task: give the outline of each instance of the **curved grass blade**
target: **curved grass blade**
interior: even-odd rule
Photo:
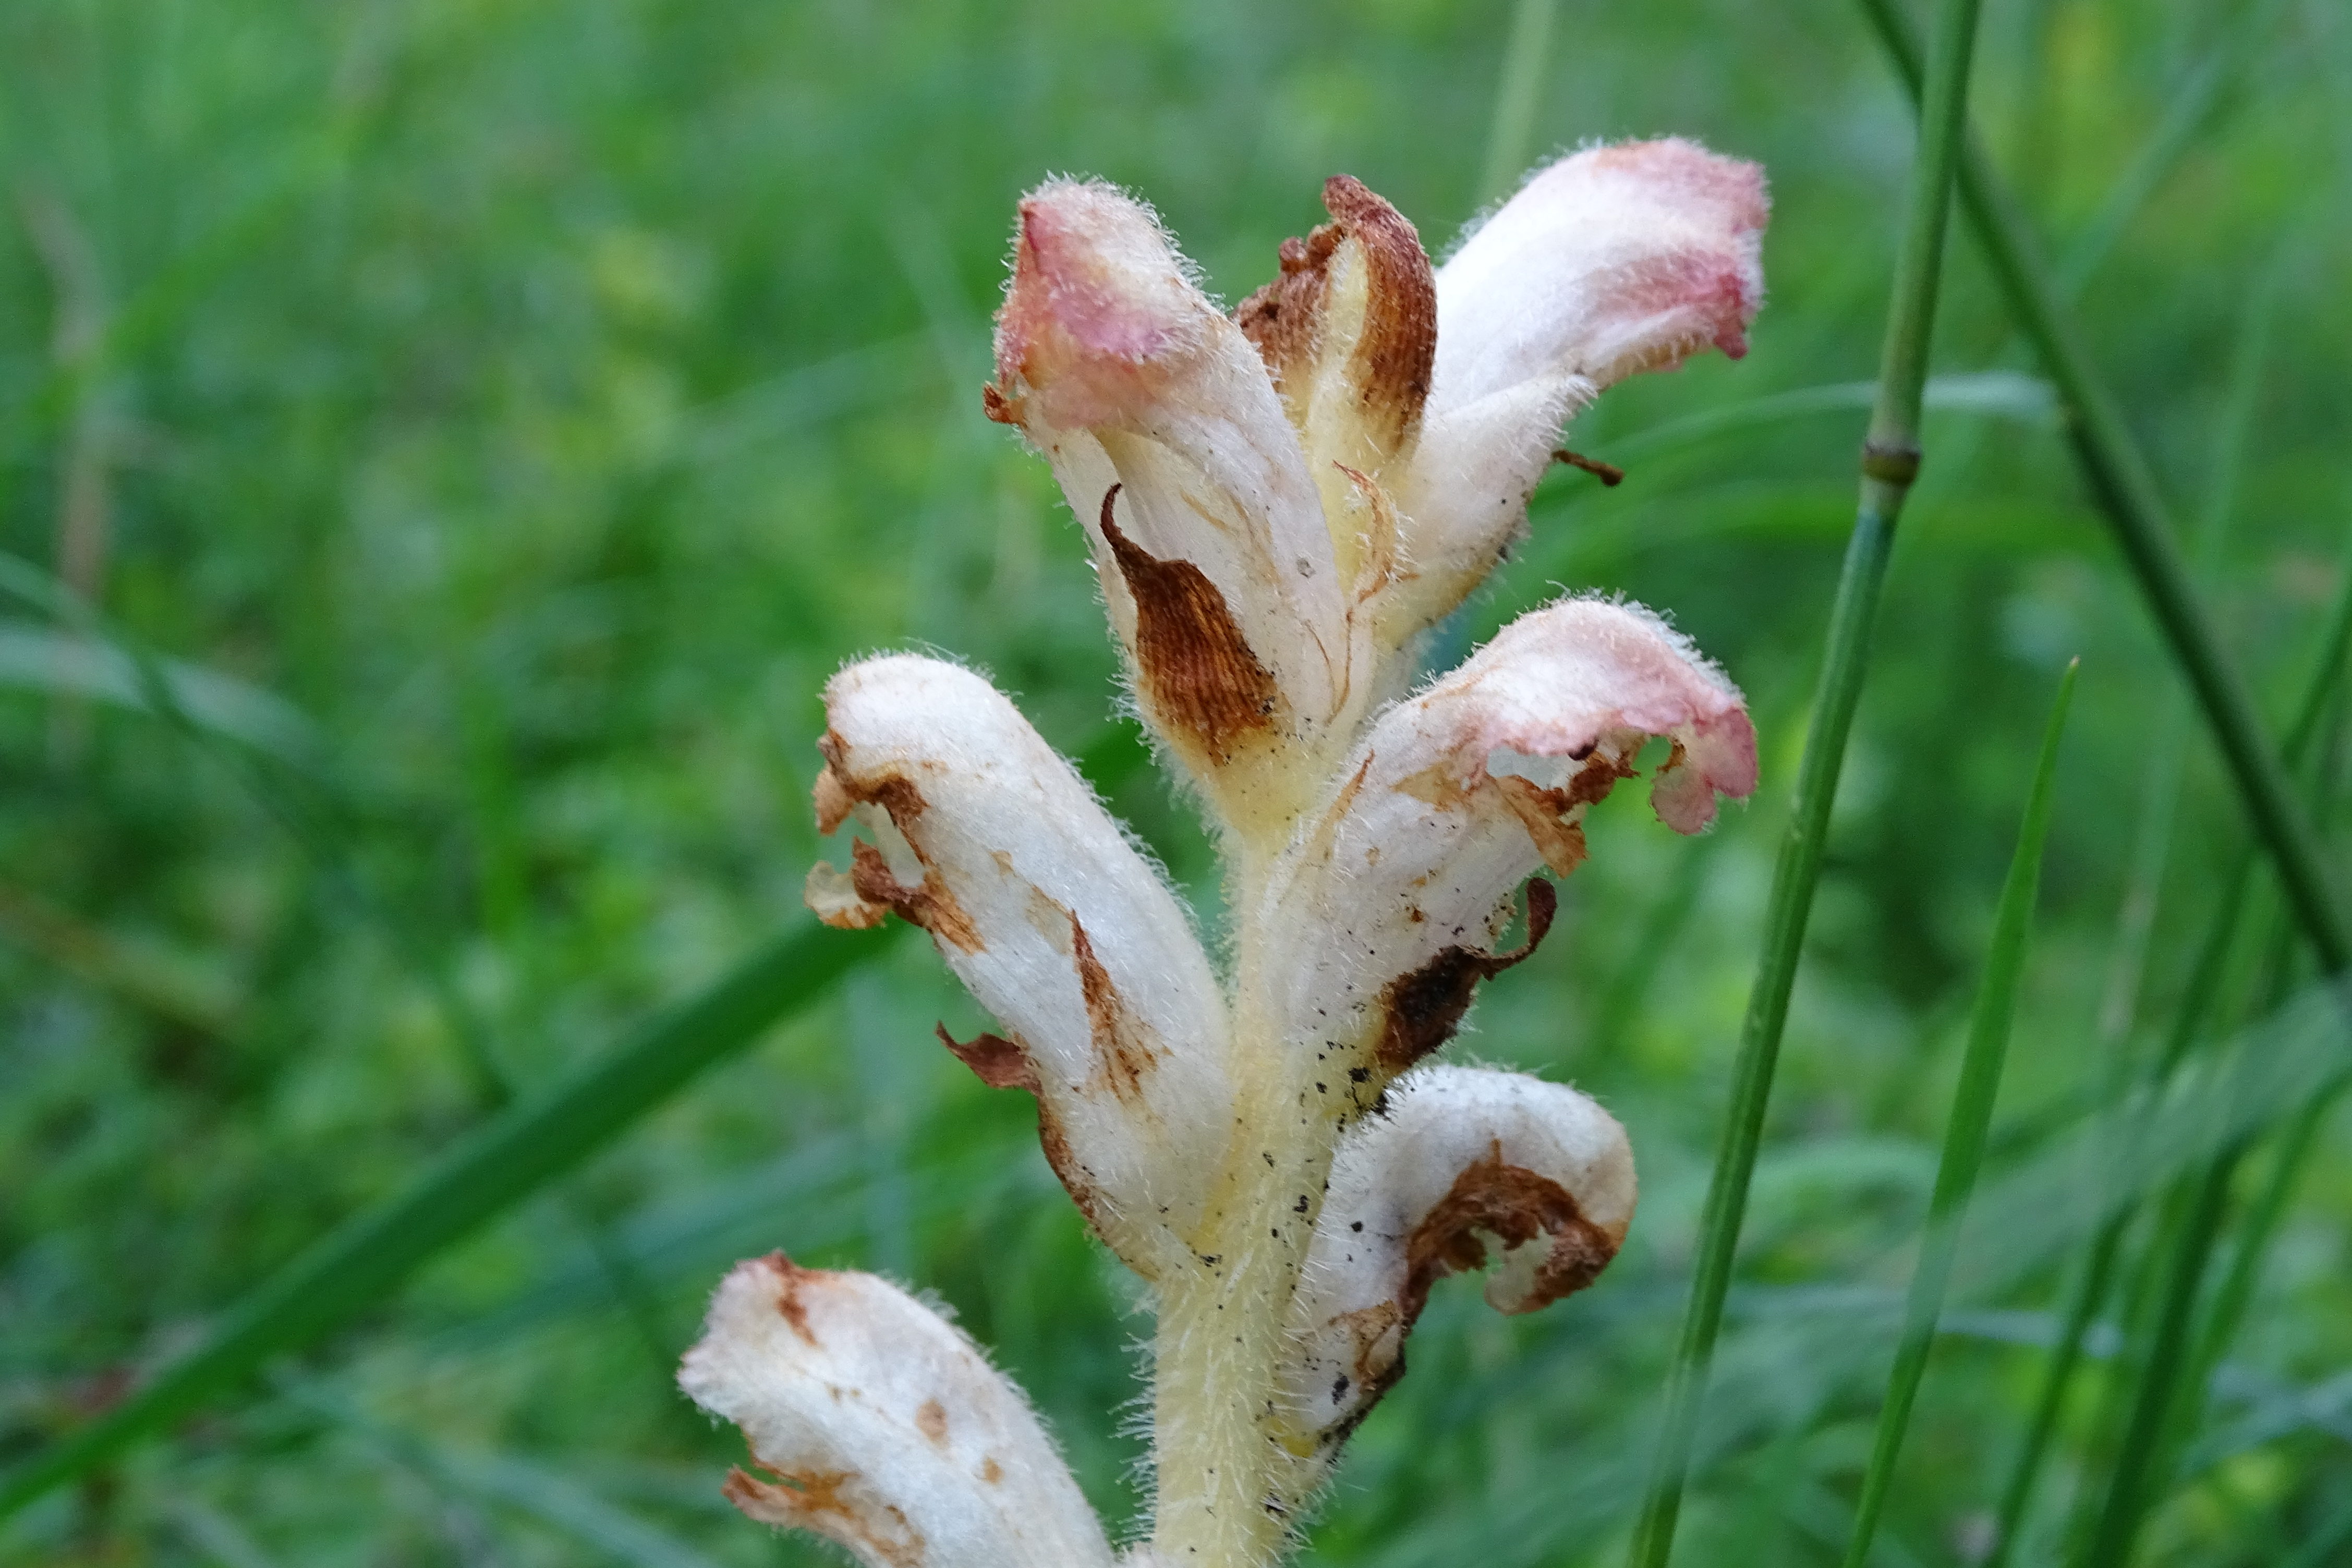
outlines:
[[[2087,1330],[2105,1301],[2119,1246],[2137,1206],[2126,1204],[2104,1223],[2067,1306],[2064,1333],[2048,1364],[2026,1437],[2002,1490],[1997,1516],[1995,1545],[1985,1568],[2005,1568],[2015,1548]],[[2242,848],[2224,878],[2191,975],[2159,1054],[2143,1078],[2144,1085],[2159,1082],[2177,1068],[2204,1026],[2221,992],[2251,883],[2254,852]],[[2287,735],[2285,755],[2289,767],[2299,766],[2318,735],[2323,716],[2339,692],[2352,649],[2352,555],[2347,555],[2319,654]]]
[[[399,1193],[337,1227],[226,1312],[202,1342],[110,1411],[0,1479],[0,1520],[217,1396],[278,1356],[310,1345],[377,1302],[421,1264],[608,1145],[705,1069],[754,1044],[773,1023],[810,1002],[850,968],[880,952],[879,944],[803,923],[692,998],[648,1021],[542,1092],[518,1102],[457,1145]]]
[[[2259,722],[2244,681],[2221,651],[2219,636],[2190,580],[2168,510],[2147,461],[2091,358],[2081,328],[2053,283],[2037,241],[1980,145],[1963,127],[1958,182],[1963,205],[2014,315],[2073,415],[2068,434],[2098,510],[2107,518],[2151,613],[2195,695],[2252,826],[2272,860],[2305,936],[2330,975],[2352,966],[2352,925],[2327,875],[2318,839]],[[1897,0],[1861,0],[1864,10],[1914,100],[1936,101],[1917,39]]]
[[[2058,750],[2079,670],[2079,660],[2070,663],[2049,716],[2015,852],[2005,881],[1948,1126],[1918,1264],[1911,1280],[1903,1329],[1843,1563],[1846,1568],[1860,1568],[1866,1563],[1937,1329],[1955,1256],[1959,1227],[1981,1167],[2008,1046],[2050,821]]]
[[[1597,449],[1620,464],[1657,458],[1727,435],[1781,424],[1832,413],[1868,412],[1876,404],[1877,384],[1865,381],[1799,387],[1674,418],[1601,443]],[[1922,406],[1930,411],[1973,414],[2054,429],[2060,411],[2054,392],[2046,382],[2016,371],[1993,371],[1934,376],[1926,383]]]
[[[1869,641],[1897,520],[1919,468],[1921,409],[1955,176],[1966,124],[1966,100],[1979,7],[1977,0],[1942,0],[1901,247],[1898,251],[1874,407],[1863,453],[1861,498],[1832,614],[1827,647],[1786,837],[1776,863],[1762,953],[1743,1027],[1728,1110],[1706,1202],[1692,1293],[1669,1375],[1658,1446],[1629,1558],[1634,1568],[1664,1568],[1670,1559],[1695,1431],[1729,1281],[1786,1018],[1826,845],[1830,817],[1867,664]]]
[[[176,660],[161,664],[161,674],[178,709],[194,725],[306,771],[317,771],[325,743],[307,716],[278,695],[223,674]],[[0,621],[0,685],[76,696],[135,710],[152,710],[136,660],[118,647],[85,635],[65,635],[34,624]]]

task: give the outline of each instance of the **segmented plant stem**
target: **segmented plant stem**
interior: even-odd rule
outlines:
[[[1788,830],[1777,862],[1759,969],[1744,1023],[1728,1110],[1704,1212],[1693,1291],[1665,1393],[1663,1424],[1630,1559],[1635,1568],[1662,1568],[1670,1559],[1696,1421],[1717,1340],[1791,993],[1826,844],[1831,811],[1866,668],[1870,638],[1895,526],[1920,465],[1919,419],[1955,172],[1964,129],[1967,88],[1978,10],[1977,0],[1942,0],[1904,235],[1898,254],[1874,408],[1864,452],[1861,498],[1832,614],[1828,642]]]
[[[2079,465],[2208,724],[2252,826],[2273,863],[2297,921],[2328,974],[2352,966],[2352,924],[2327,876],[2316,833],[2289,786],[2285,770],[2257,721],[2254,705],[2193,588],[2169,513],[2148,464],[2089,354],[2082,330],[2059,294],[2032,233],[1980,146],[1966,136],[1958,171],[1960,198],[2013,312],[2070,411],[2069,434]],[[1932,74],[1922,75],[1919,46],[1895,0],[1861,0],[1885,47],[1914,97],[1933,103]]]

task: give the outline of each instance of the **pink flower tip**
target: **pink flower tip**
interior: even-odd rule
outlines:
[[[1130,392],[1136,372],[1201,342],[1203,315],[1214,310],[1189,280],[1176,251],[1149,209],[1105,183],[1055,181],[1026,196],[1019,205],[1013,277],[998,317],[995,350],[999,390],[1009,397],[1026,391],[1049,397],[1053,423],[1089,424]]]

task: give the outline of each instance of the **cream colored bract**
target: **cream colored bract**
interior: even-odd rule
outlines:
[[[854,664],[828,685],[819,825],[857,827],[850,864],[813,869],[807,901],[830,924],[866,927],[895,914],[919,925],[1003,1031],[946,1043],[987,1082],[1034,1094],[1044,1152],[1100,1239],[1149,1285],[1155,1308],[1151,1529],[1123,1563],[1255,1568],[1278,1559],[1350,1433],[1402,1371],[1402,1348],[1435,1279],[1501,1254],[1486,1298],[1502,1312],[1531,1311],[1589,1283],[1615,1254],[1634,1210],[1633,1161],[1622,1127],[1584,1094],[1520,1074],[1432,1063],[1487,977],[1531,953],[1551,923],[1552,886],[1586,855],[1581,820],[1657,737],[1671,743],[1650,795],[1669,827],[1694,833],[1755,783],[1755,741],[1738,691],[1657,617],[1633,605],[1572,598],[1522,616],[1458,669],[1409,694],[1423,634],[1488,574],[1517,534],[1564,422],[1614,381],[1715,346],[1737,356],[1760,298],[1761,172],[1671,140],[1584,151],[1538,172],[1438,270],[1396,209],[1346,175],[1325,186],[1332,223],[1283,246],[1278,277],[1228,316],[1209,301],[1149,209],[1107,185],[1055,181],[1024,200],[986,410],[1048,457],[1090,542],[1136,708],[1219,832],[1231,918],[1229,974],[1213,965],[1178,899],[1080,779],[982,677],[942,661],[899,654]],[[803,1270],[780,1256],[740,1265],[722,1286],[681,1382],[697,1402],[741,1426],[765,1480],[737,1471],[727,1491],[752,1517],[827,1534],[875,1568],[1093,1568],[1114,1553],[1025,1402],[953,1327],[870,1275]],[[1503,950],[1524,898],[1525,941]]]

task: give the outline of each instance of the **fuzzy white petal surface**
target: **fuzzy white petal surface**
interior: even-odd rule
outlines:
[[[1544,864],[1564,875],[1583,855],[1581,815],[1625,776],[1648,738],[1669,737],[1676,749],[1654,779],[1652,802],[1670,827],[1693,833],[1712,819],[1717,793],[1745,797],[1755,786],[1755,738],[1739,693],[1665,623],[1636,606],[1573,599],[1520,617],[1458,670],[1381,716],[1341,773],[1339,785],[1287,852],[1269,894],[1279,912],[1264,923],[1274,938],[1263,972],[1279,997],[1295,1060],[1322,1056],[1364,1073],[1347,1092],[1359,1107],[1391,1076],[1441,1042],[1453,1020],[1426,1017],[1426,985],[1456,975],[1465,1005],[1471,969],[1491,955],[1517,885]]]
[[[1433,382],[1412,470],[1399,487],[1399,503],[1410,520],[1404,549],[1422,578],[1395,612],[1402,631],[1445,614],[1487,572],[1523,523],[1527,499],[1543,476],[1561,424],[1612,382],[1642,371],[1670,368],[1711,345],[1736,358],[1746,352],[1745,330],[1762,301],[1761,238],[1769,211],[1761,170],[1677,139],[1587,149],[1543,169],[1464,243],[1437,274],[1438,334]]]
[[[1283,1372],[1285,1405],[1297,1428],[1332,1450],[1400,1373],[1402,1345],[1435,1278],[1481,1260],[1487,1241],[1508,1248],[1486,1287],[1488,1302],[1507,1313],[1533,1310],[1588,1284],[1615,1253],[1633,1213],[1635,1181],[1631,1148],[1622,1126],[1592,1100],[1572,1088],[1517,1073],[1433,1065],[1411,1072],[1390,1088],[1386,1110],[1350,1127],[1339,1145],[1289,1321],[1292,1354]]]
[[[939,660],[900,655],[868,660],[843,670],[827,686],[829,780],[878,845],[891,887],[880,887],[875,851],[865,851],[859,891],[928,925],[941,954],[979,1002],[1003,1023],[1034,1072],[1047,1155],[1108,1242],[1148,1276],[1157,1249],[1198,1222],[1207,1176],[1222,1146],[1230,1100],[1226,1004],[1181,904],[1097,800],[1091,789],[987,680]]]
[[[1072,510],[1089,532],[1115,631],[1139,665],[1147,656],[1135,592],[1100,520],[1109,486],[1122,486],[1117,526],[1133,546],[1159,561],[1190,563],[1215,591],[1251,652],[1272,677],[1290,722],[1309,727],[1328,720],[1343,693],[1346,644],[1341,586],[1315,481],[1258,353],[1240,329],[1193,285],[1182,259],[1148,209],[1107,184],[1055,181],[1022,202],[1012,282],[998,321],[993,414],[1019,425],[1053,464]],[[1162,710],[1145,666],[1138,690],[1146,712],[1198,772],[1213,773],[1224,759],[1223,741],[1202,747],[1180,714]]]
[[[737,1469],[725,1489],[731,1501],[755,1520],[825,1534],[870,1568],[1109,1568],[1114,1559],[1103,1531],[1047,1434],[1022,1396],[950,1322],[888,1282],[869,1274],[803,1270],[777,1254],[739,1264],[719,1286],[701,1340],[683,1359],[679,1385],[704,1410],[740,1426],[765,1479]]]

